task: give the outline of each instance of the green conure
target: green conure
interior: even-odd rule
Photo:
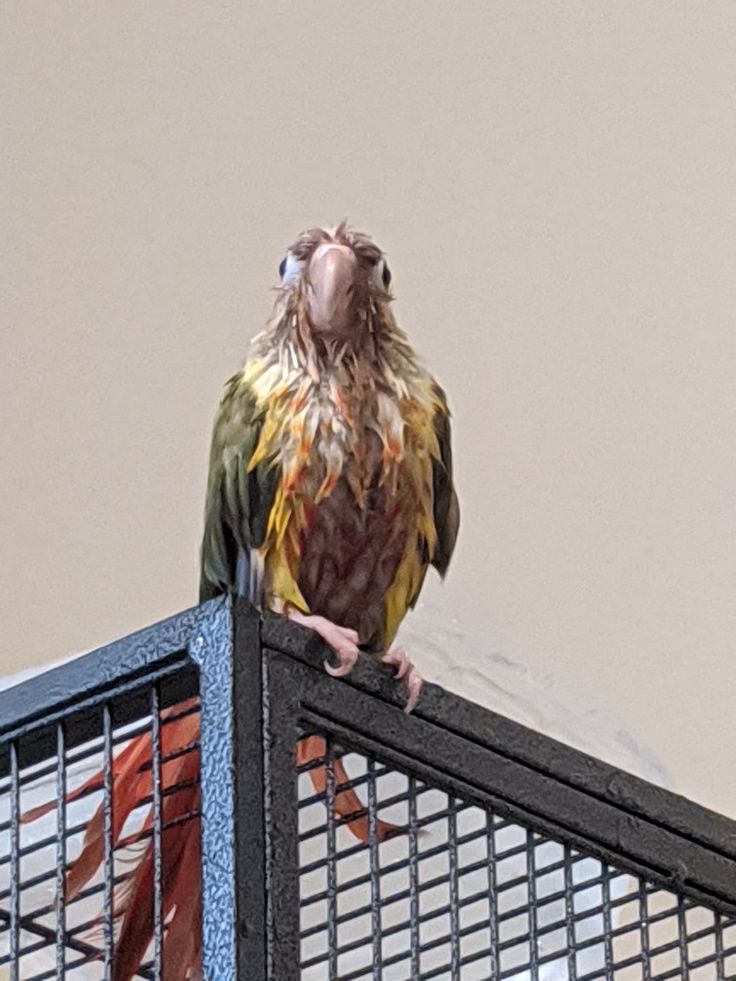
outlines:
[[[422,682],[404,654],[390,649],[404,614],[416,603],[428,567],[433,564],[444,576],[455,544],[459,519],[458,501],[453,487],[449,413],[444,393],[420,363],[391,314],[390,274],[381,252],[369,238],[340,227],[332,231],[312,230],[303,234],[289,250],[281,268],[281,284],[271,323],[255,340],[243,370],[228,382],[215,422],[207,494],[200,594],[203,600],[227,591],[246,596],[264,608],[282,612],[317,631],[334,651],[341,665],[331,673],[347,674],[362,649],[378,652],[401,672],[408,685],[410,709],[418,697]]]

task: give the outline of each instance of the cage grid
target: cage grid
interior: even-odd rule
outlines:
[[[136,977],[153,978],[162,955],[165,898],[161,858],[171,829],[201,819],[198,806],[187,806],[194,782],[175,779],[172,766],[184,756],[198,756],[200,744],[196,740],[183,744],[166,736],[175,724],[188,717],[198,722],[199,704],[196,697],[163,709],[159,682],[154,680],[128,693],[141,705],[147,702],[148,714],[130,722],[118,722],[117,700],[102,700],[78,729],[74,719],[59,719],[51,728],[44,722],[40,728],[55,734],[54,753],[34,763],[33,741],[39,730],[32,730],[8,746],[9,772],[0,782],[0,965],[14,965],[19,978],[37,981],[58,977],[89,981],[111,975],[116,936],[120,934],[120,914],[135,864],[150,852],[153,858],[152,941],[143,957]],[[147,750],[137,772],[140,782],[136,805],[127,817],[116,805],[114,761],[138,740],[147,740]],[[75,885],[66,871],[74,868],[95,815],[98,821],[98,860],[87,881]]]
[[[203,858],[191,878],[192,931],[202,937],[203,969],[190,972],[189,981],[360,981],[487,981],[725,981],[736,978],[736,824],[430,685],[408,718],[390,672],[363,658],[347,683],[323,672],[324,650],[310,633],[242,604],[222,599],[198,607],[0,695],[0,980],[120,981],[121,917],[138,862],[152,859],[141,897],[150,903],[149,931],[136,942],[137,979],[184,981],[172,945],[177,917],[171,898],[175,829],[191,828]],[[135,761],[126,778],[136,806],[123,810],[122,760]],[[76,864],[86,840],[97,852],[86,873]]]
[[[592,981],[610,978],[619,981],[686,979],[705,981],[736,977],[736,918],[724,916],[502,816],[433,787],[323,735],[324,755],[301,767],[299,811],[301,977],[304,981],[380,979],[387,981],[440,978],[474,981]],[[343,790],[360,791],[365,806],[345,816],[335,814],[335,797]],[[308,771],[322,765],[328,774],[326,790],[315,793]],[[380,820],[396,825],[401,832],[379,844],[376,828]],[[361,816],[367,820],[368,840],[358,840],[348,826]],[[349,779],[335,781],[335,761],[340,760]]]

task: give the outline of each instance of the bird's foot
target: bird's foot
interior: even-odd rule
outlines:
[[[326,660],[324,666],[326,671],[333,677],[342,677],[348,675],[352,670],[359,656],[358,633],[353,629],[340,626],[321,616],[304,614],[293,608],[289,608],[286,615],[293,621],[312,630],[319,635],[322,639],[332,650],[340,663],[338,667],[333,667]]]
[[[424,681],[405,651],[400,648],[394,648],[385,653],[381,658],[382,662],[395,668],[395,677],[400,680],[405,680],[408,691],[407,703],[404,710],[407,714],[412,712],[417,703],[423,687]]]

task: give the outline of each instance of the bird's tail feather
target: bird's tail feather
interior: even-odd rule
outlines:
[[[364,843],[369,842],[369,820],[366,808],[351,785],[348,775],[340,757],[335,755],[332,761],[334,779],[334,812],[357,839]],[[301,739],[297,748],[297,762],[300,767],[307,770],[316,793],[326,796],[328,787],[327,750],[325,739],[318,735],[310,735]],[[403,826],[395,825],[376,819],[376,841],[381,842],[402,833],[406,830]]]
[[[201,877],[199,753],[191,751],[177,757],[175,767],[162,766],[162,924],[168,921],[163,940],[164,981],[177,981],[197,975],[201,969],[201,890],[197,888]],[[149,840],[145,850],[117,903],[116,916],[120,924],[113,973],[113,981],[127,981],[134,976],[152,939],[154,918],[154,877],[155,871],[153,842]],[[154,815],[149,812],[143,829],[150,831]]]
[[[164,981],[180,981],[202,977],[202,938],[201,855],[199,717],[195,698],[162,712],[161,740],[162,912]],[[134,836],[121,837],[128,817],[141,806],[151,805],[153,793],[151,735],[144,733],[134,738],[112,761],[112,845],[122,850],[144,842],[142,854],[134,857],[134,869],[116,890],[113,902],[117,934],[112,981],[129,981],[136,975],[154,935],[154,849],[151,834],[154,822],[152,805]],[[101,804],[87,825],[81,853],[67,871],[65,897],[70,904],[94,876],[104,860],[104,808]],[[332,762],[334,778],[334,813],[356,838],[366,844],[370,838],[367,810],[352,787],[341,759],[336,756]],[[312,734],[299,741],[296,762],[308,772],[316,793],[326,795],[329,788],[325,738]],[[100,772],[65,797],[68,804],[102,788],[103,776]],[[383,841],[406,830],[402,827],[376,820],[376,840]],[[28,823],[56,808],[56,800],[24,813],[21,821]]]
[[[177,981],[198,976],[201,966],[201,895],[196,886],[201,876],[200,846],[199,719],[196,699],[191,699],[162,713],[161,740],[162,922],[169,920],[163,939],[164,981]],[[136,737],[114,758],[112,770],[112,846],[122,848],[146,842],[141,855],[135,858],[135,867],[115,892],[113,907],[117,933],[112,981],[130,981],[137,972],[154,933],[154,851],[151,835],[154,822],[152,805],[137,832],[132,837],[121,838],[128,817],[141,806],[150,805],[153,794],[151,736],[147,732]],[[104,807],[102,803],[88,822],[80,855],[70,866],[66,875],[65,902],[71,903],[95,875],[104,859]],[[67,795],[67,805],[103,787],[101,772]],[[27,824],[56,808],[55,800],[25,813],[20,820]]]

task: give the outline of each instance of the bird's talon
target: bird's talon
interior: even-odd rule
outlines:
[[[332,650],[340,663],[336,668],[325,661],[324,666],[327,673],[333,677],[343,677],[349,674],[353,668],[359,656],[358,633],[351,628],[343,627],[332,622],[323,617],[304,614],[293,607],[286,612],[290,619],[316,632]]]
[[[354,655],[338,656],[340,660],[340,665],[334,668],[326,659],[324,662],[325,671],[332,677],[338,678],[347,676],[352,670],[357,659],[357,654]]]
[[[409,715],[415,708],[420,696],[424,683],[422,678],[414,670],[408,680],[407,685],[409,692],[408,699],[403,711]]]
[[[395,679],[400,680],[405,680],[408,692],[408,699],[404,710],[407,714],[412,712],[418,701],[423,685],[423,680],[405,651],[401,649],[393,649],[385,653],[381,658],[382,662],[395,667]]]

